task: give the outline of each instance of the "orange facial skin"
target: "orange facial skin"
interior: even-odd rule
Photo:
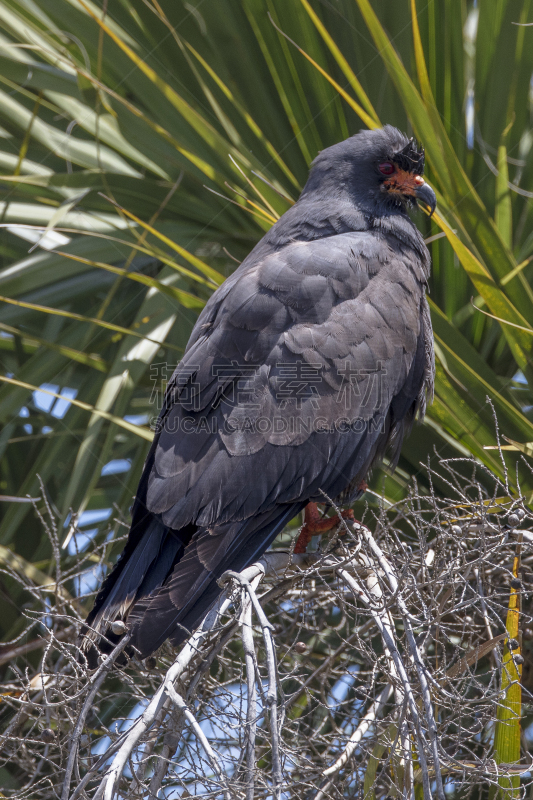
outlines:
[[[424,184],[424,180],[420,175],[411,173],[400,169],[396,166],[396,171],[382,183],[382,190],[398,194],[415,196],[415,192]]]

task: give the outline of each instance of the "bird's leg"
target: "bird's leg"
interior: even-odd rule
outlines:
[[[337,516],[321,518],[318,511],[317,503],[311,502],[306,507],[304,511],[304,524],[295,545],[294,553],[305,553],[308,545],[312,537],[319,533],[324,533],[333,529],[339,524],[339,520]],[[341,516],[345,519],[354,520],[354,515],[351,509],[341,511]]]

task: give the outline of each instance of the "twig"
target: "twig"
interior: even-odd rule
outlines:
[[[444,790],[440,770],[440,757],[438,749],[438,737],[435,719],[427,677],[427,672],[414,636],[411,623],[412,617],[407,608],[398,586],[398,582],[391,566],[368,528],[359,524],[359,529],[389,581],[391,589],[397,596],[397,601],[403,620],[409,648],[418,674],[419,679],[433,757],[435,773],[437,795],[440,800],[445,800]],[[428,797],[432,796],[428,793]]]
[[[196,719],[182,697],[176,691],[171,682],[165,685],[165,691],[177,708],[181,710],[184,716],[191,726],[197,738],[208,756],[209,762],[213,770],[224,786],[224,796],[229,797],[233,795],[228,786],[224,775],[217,761],[217,757]]]
[[[167,687],[172,685],[181,675],[190,662],[197,654],[200,647],[213,628],[217,625],[220,618],[231,602],[223,596],[219,602],[208,614],[200,627],[183,648],[166,675],[163,683],[141,715],[137,718],[127,733],[125,739],[100,785],[93,800],[112,800],[120,776],[130,756],[142,735],[152,726],[158,713],[164,705],[167,694]]]
[[[242,630],[242,640],[245,658],[247,681],[247,705],[245,735],[246,763],[245,783],[246,787],[246,800],[254,800],[255,766],[255,747],[257,720],[256,701],[256,684],[255,677],[257,665],[253,639],[252,618],[252,603],[248,593],[243,591]]]
[[[369,607],[373,614],[385,645],[390,653],[406,697],[413,722],[418,743],[418,756],[423,779],[424,797],[428,800],[432,797],[428,774],[428,767],[425,752],[425,739],[420,720],[417,706],[413,691],[404,665],[400,654],[395,642],[383,620],[383,611],[376,609],[369,595],[346,570],[338,570],[339,574],[351,589],[356,597],[360,599]]]
[[[260,623],[265,644],[268,678],[268,687],[266,701],[270,716],[272,746],[273,792],[274,800],[279,800],[281,787],[281,773],[280,748],[277,707],[277,675],[275,649],[272,634],[273,627],[266,616],[259,602],[253,586],[242,573],[226,571],[220,579],[221,583],[232,578],[247,591]]]
[[[350,737],[341,755],[334,764],[322,772],[322,777],[328,777],[337,773],[344,767],[351,757],[357,747],[373,723],[381,714],[393,691],[392,685],[388,684],[381,692],[378,697],[371,705]],[[328,797],[327,791],[331,785],[330,779],[319,791],[315,796],[314,800],[323,800]]]
[[[72,775],[77,754],[79,741],[85,722],[88,713],[91,708],[96,695],[112,666],[121,652],[124,650],[131,638],[131,634],[126,634],[109,655],[103,659],[102,663],[92,678],[92,685],[83,705],[70,739],[69,750],[62,791],[61,800],[68,800]]]

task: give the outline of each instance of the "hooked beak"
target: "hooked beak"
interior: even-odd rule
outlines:
[[[429,217],[431,218],[435,210],[437,205],[437,201],[436,196],[433,190],[427,183],[423,182],[422,184],[418,186],[415,190],[415,195],[417,199],[422,201],[429,207],[430,211]]]

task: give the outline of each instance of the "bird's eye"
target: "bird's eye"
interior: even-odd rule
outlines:
[[[385,175],[391,175],[395,170],[395,169],[394,165],[390,162],[383,162],[378,165],[378,168],[381,173]]]

